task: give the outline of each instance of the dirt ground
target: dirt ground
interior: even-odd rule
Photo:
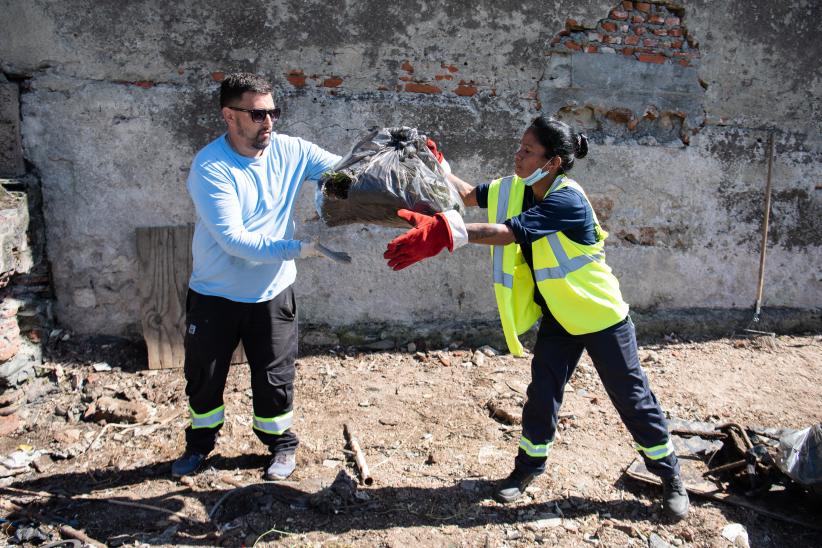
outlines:
[[[463,347],[364,353],[352,348],[304,352],[298,362],[294,428],[301,440],[297,471],[288,482],[262,482],[261,471],[269,459],[252,430],[248,366],[234,365],[225,394],[227,418],[218,443],[203,472],[179,482],[170,478],[170,463],[183,452],[187,407],[181,370],[148,371],[142,346],[66,337],[51,345],[43,376],[2,397],[15,402],[20,428],[0,440],[0,457],[26,445],[45,451],[26,472],[0,480],[0,543],[13,542],[16,529],[39,532],[44,543],[60,540],[59,527],[66,524],[107,545],[340,546],[522,546],[536,544],[571,546],[732,546],[721,534],[726,525],[737,522],[746,528],[751,546],[822,546],[822,530],[768,518],[753,510],[692,496],[691,514],[678,524],[667,521],[659,512],[659,489],[624,474],[637,453],[586,355],[566,391],[559,430],[546,473],[535,481],[523,500],[504,506],[491,499],[494,482],[510,472],[520,433],[517,425],[489,416],[489,401],[518,416],[529,379],[529,360]],[[805,428],[822,419],[822,335],[681,341],[674,336],[641,344],[640,355],[654,391],[671,418],[783,428]],[[372,486],[355,485],[358,475],[343,438],[343,424],[349,422],[364,452],[373,478]],[[106,411],[112,401],[124,407]]]

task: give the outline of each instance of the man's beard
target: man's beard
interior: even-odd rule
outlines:
[[[270,134],[262,136],[263,131],[257,134],[252,142],[252,147],[256,149],[261,150],[265,149],[270,143]]]

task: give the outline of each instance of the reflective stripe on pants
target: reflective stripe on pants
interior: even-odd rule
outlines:
[[[273,418],[262,418],[254,415],[253,422],[253,429],[274,435],[281,435],[293,424],[293,410]]]
[[[208,412],[199,414],[195,412],[193,408],[189,405],[191,424],[191,429],[208,428],[214,428],[224,423],[224,405],[221,406]]]

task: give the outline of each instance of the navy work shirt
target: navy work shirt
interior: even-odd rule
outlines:
[[[532,188],[526,185],[523,198],[522,213],[503,222],[514,232],[515,242],[521,246],[524,258],[531,270],[533,277],[533,266],[532,243],[554,232],[562,231],[566,237],[575,242],[586,245],[596,244],[596,233],[593,212],[586,199],[573,188],[567,187],[551,192],[541,201],[536,201]],[[476,195],[479,208],[487,209],[490,183],[476,185]],[[545,314],[551,314],[539,291],[535,291],[534,298]]]

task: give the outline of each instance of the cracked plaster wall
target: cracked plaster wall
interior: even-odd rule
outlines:
[[[822,162],[819,3],[813,1],[717,3],[700,0],[679,3],[579,1],[575,2],[340,2],[332,9],[320,1],[178,2],[92,0],[30,1],[0,0],[0,67],[9,79],[21,83],[21,131],[24,157],[41,178],[59,321],[79,331],[131,335],[139,329],[135,227],[191,223],[194,212],[183,187],[192,155],[221,131],[216,105],[217,84],[223,73],[237,69],[259,71],[274,80],[286,111],[279,129],[343,154],[370,126],[413,125],[438,139],[456,173],[475,183],[510,173],[518,137],[539,110],[582,126],[591,138],[591,154],[573,172],[586,189],[611,236],[606,251],[628,301],[638,310],[750,309],[755,297],[768,132],[775,137],[774,192],[764,305],[802,310],[815,318],[822,303]],[[381,257],[385,244],[398,231],[372,226],[322,227],[315,214],[309,185],[298,203],[297,222],[302,234],[326,234],[332,244],[350,251],[356,262],[344,270],[319,260],[302,261],[297,285],[303,321],[341,326],[365,322],[400,323],[460,320],[496,321],[486,249],[473,245],[397,274],[387,270]],[[646,51],[632,38],[642,26],[658,41]],[[483,213],[475,209],[468,219],[481,221]]]

